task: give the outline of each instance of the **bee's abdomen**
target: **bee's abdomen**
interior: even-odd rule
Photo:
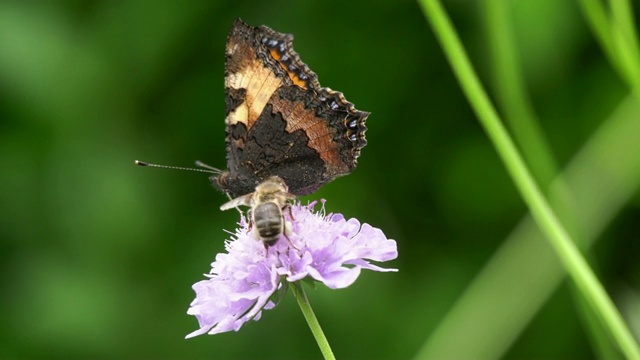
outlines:
[[[262,241],[269,245],[273,245],[276,243],[283,231],[283,221],[281,209],[275,203],[267,202],[269,203],[264,203],[257,206],[253,209],[253,218],[255,227]]]

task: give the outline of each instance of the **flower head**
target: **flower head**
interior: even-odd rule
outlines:
[[[321,211],[313,212],[316,201],[306,206],[296,204],[292,206],[293,220],[288,219],[288,210],[284,214],[291,223],[291,233],[272,246],[265,248],[262,242],[254,237],[244,216],[232,239],[225,243],[226,253],[218,254],[207,277],[193,286],[196,296],[187,313],[195,315],[201,328],[189,334],[188,338],[206,333],[213,334],[239,329],[246,321],[260,319],[262,309],[274,308],[275,304],[271,299],[279,289],[286,289],[286,282],[293,282],[307,278],[321,282],[332,289],[344,288],[352,284],[360,274],[361,269],[380,271],[397,271],[397,269],[387,269],[371,264],[369,260],[381,262],[397,258],[396,242],[385,237],[381,230],[353,219],[345,220],[341,214],[324,214],[324,203]]]

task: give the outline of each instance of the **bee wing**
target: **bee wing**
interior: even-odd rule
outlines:
[[[221,205],[220,209],[223,211],[243,205],[246,206],[251,206],[254,193],[250,193],[230,200],[222,205]]]

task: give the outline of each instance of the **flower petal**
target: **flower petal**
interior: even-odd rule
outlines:
[[[196,316],[201,328],[189,334],[188,338],[206,333],[213,334],[230,331],[237,331],[249,320],[259,320],[263,309],[272,309],[276,304],[269,299],[283,286],[282,281],[294,282],[309,277],[333,289],[345,288],[354,283],[363,269],[385,272],[398,270],[382,268],[368,261],[383,262],[397,258],[397,245],[395,241],[387,239],[381,230],[353,219],[346,220],[341,214],[324,214],[324,200],[321,211],[314,212],[316,201],[306,206],[298,204],[292,206],[293,220],[286,211],[284,216],[291,224],[291,233],[266,250],[263,243],[250,234],[248,221],[242,216],[237,230],[232,235],[232,239],[225,243],[226,253],[217,255],[207,279],[193,285],[196,296],[187,313]]]

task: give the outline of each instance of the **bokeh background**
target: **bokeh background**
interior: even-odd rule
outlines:
[[[455,358],[456,351],[470,351],[477,358],[587,358],[601,356],[607,347],[597,332],[546,242],[527,218],[527,209],[465,99],[419,6],[411,1],[350,2],[238,1],[77,1],[35,2],[2,0],[0,8],[0,358],[131,359],[173,359],[318,358],[322,357],[291,294],[277,307],[237,332],[184,340],[184,336],[197,328],[197,320],[185,313],[194,296],[191,285],[202,279],[237,219],[237,213],[218,210],[226,198],[211,187],[205,174],[134,167],[133,159],[190,167],[196,159],[224,168],[224,46],[234,18],[295,35],[295,49],[319,77],[321,84],[342,91],[358,109],[369,111],[367,139],[357,170],[302,200],[327,199],[327,209],[372,224],[398,242],[399,258],[386,266],[399,267],[399,273],[365,273],[348,289],[332,291],[320,286],[307,293],[338,359],[411,358],[420,353]],[[573,214],[578,234],[593,241],[586,255],[637,336],[640,325],[640,201],[638,193],[640,114],[627,86],[605,56],[576,1],[526,0],[513,3],[507,12],[528,99],[559,168],[576,165],[576,175],[567,181],[579,211]],[[445,5],[481,77],[501,112],[509,113],[499,89],[501,68],[495,62],[496,46],[491,39],[485,1],[445,1]],[[600,134],[605,137],[581,163],[576,156]]]

